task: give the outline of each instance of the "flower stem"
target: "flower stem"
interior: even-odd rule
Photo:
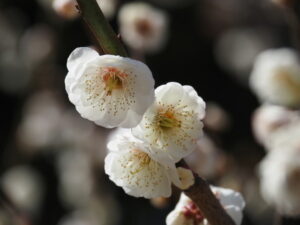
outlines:
[[[191,187],[184,191],[185,194],[197,205],[204,216],[208,221],[210,225],[235,225],[234,221],[232,219],[226,212],[216,197],[211,190],[209,184],[203,179],[196,174],[194,174],[195,180],[195,182]],[[182,166],[186,168],[189,168],[185,161],[181,160],[179,163],[181,167]]]
[[[91,31],[94,35],[99,45],[105,54],[110,54],[114,55],[127,56],[127,52],[110,25],[107,21],[102,12],[96,1],[97,0],[77,0],[77,1],[81,15]]]

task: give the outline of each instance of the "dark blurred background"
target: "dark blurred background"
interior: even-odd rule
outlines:
[[[15,224],[20,220],[29,225],[80,224],[113,224],[132,225],[165,224],[165,218],[168,212],[173,209],[176,199],[168,200],[166,206],[159,203],[160,208],[154,207],[148,200],[133,198],[124,194],[122,190],[109,181],[103,170],[103,158],[105,154],[105,142],[108,131],[80,118],[68,100],[64,87],[64,78],[67,72],[66,65],[67,56],[77,47],[93,45],[93,38],[81,19],[67,20],[57,15],[45,0],[0,0],[0,99],[1,103],[0,120],[0,174],[3,185],[1,192],[0,225]],[[226,117],[226,127],[219,130],[209,126],[205,128],[209,136],[223,152],[226,159],[220,173],[208,180],[215,184],[232,188],[243,193],[247,203],[243,225],[272,224],[276,216],[271,208],[264,204],[259,195],[256,165],[264,155],[264,151],[254,140],[251,130],[251,115],[259,103],[248,88],[248,78],[255,56],[262,50],[273,47],[294,46],[286,11],[267,0],[182,0],[183,4],[163,4],[164,1],[148,0],[151,4],[166,11],[170,17],[170,35],[166,46],[158,53],[145,56],[145,61],[152,70],[157,86],[170,81],[175,81],[193,86],[206,102],[211,102],[223,110]],[[19,194],[25,202],[13,209],[7,202],[15,199],[5,200],[7,185],[19,193],[22,185],[36,188],[29,199]],[[90,223],[62,222],[71,214],[75,219],[87,206],[95,208],[101,218]],[[81,194],[85,196],[85,187],[93,190],[92,200],[84,204],[77,200],[71,199]],[[65,177],[83,176],[86,172],[91,179],[81,178],[68,182]],[[116,15],[110,21],[117,32],[118,28]],[[73,187],[79,188],[73,196],[69,188]],[[300,224],[298,219],[294,221],[289,220],[288,224]],[[118,7],[129,1],[119,0]],[[31,177],[23,181],[18,176],[25,177]]]

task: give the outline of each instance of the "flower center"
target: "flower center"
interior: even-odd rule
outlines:
[[[129,172],[133,175],[140,172],[141,171],[147,166],[150,164],[151,160],[150,156],[146,153],[137,149],[133,149],[135,150],[132,150],[134,161],[138,162],[136,163],[138,164],[134,167],[131,168],[133,169]]]
[[[202,223],[204,219],[204,216],[203,216],[201,211],[200,210],[195,204],[195,203],[191,201],[186,205],[184,206],[183,210],[183,214],[186,218],[194,220],[193,221],[194,225],[196,225]]]
[[[181,121],[177,120],[175,117],[174,113],[171,111],[165,111],[167,112],[159,113],[158,116],[158,124],[160,128],[164,129],[168,129],[177,127],[181,127]]]
[[[114,90],[118,89],[122,89],[124,84],[124,79],[128,76],[126,73],[122,72],[117,69],[112,67],[109,67],[105,69],[105,73],[103,76],[103,81],[104,79],[106,93],[107,95],[111,95],[113,91]]]
[[[279,81],[280,82],[284,85],[292,92],[295,97],[299,98],[300,96],[300,82],[296,80],[291,77],[293,75],[289,74],[292,73],[287,69],[282,68],[282,69],[279,70],[277,74],[277,77]]]
[[[148,20],[144,19],[139,19],[141,20],[137,20],[135,24],[137,32],[141,35],[145,37],[150,36],[152,31],[152,29],[151,25]]]

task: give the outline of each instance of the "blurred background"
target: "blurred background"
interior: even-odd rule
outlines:
[[[165,217],[175,206],[178,196],[178,192],[170,199],[158,199],[150,200],[133,198],[125,194],[122,189],[110,182],[103,170],[103,160],[106,154],[106,141],[111,131],[97,126],[90,122],[81,118],[69,101],[64,88],[64,79],[67,73],[66,64],[67,57],[77,47],[96,44],[82,20],[72,13],[55,9],[51,0],[0,0],[0,99],[1,103],[0,122],[0,225],[7,225],[136,225],[165,224]],[[255,57],[262,51],[269,48],[286,47],[296,47],[288,13],[270,0],[149,0],[144,1],[165,12],[169,19],[168,36],[163,47],[158,51],[149,53],[128,48],[132,56],[144,60],[152,70],[157,86],[170,81],[174,81],[193,86],[208,104],[205,125],[206,136],[200,148],[205,149],[198,155],[187,160],[199,173],[213,184],[234,189],[241,192],[245,198],[247,206],[244,212],[243,225],[268,225],[281,220],[283,224],[300,224],[300,219],[279,218],[273,208],[267,205],[260,196],[257,166],[265,154],[264,149],[254,139],[251,128],[252,113],[259,105],[257,98],[253,95],[248,86],[248,79]],[[134,1],[117,0],[108,18],[115,30],[119,31],[118,12],[123,4]]]

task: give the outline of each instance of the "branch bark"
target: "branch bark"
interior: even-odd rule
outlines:
[[[210,188],[208,183],[200,177],[196,175],[195,176],[195,183],[188,189],[183,192],[199,207],[204,216],[208,221],[210,225],[235,225],[234,221],[232,219],[226,212],[222,206],[219,201],[212,192]]]
[[[110,54],[114,55],[127,56],[127,53],[124,47],[111,27],[105,18],[100,8],[95,0],[77,0],[77,1],[81,15],[91,31],[94,35],[99,45],[105,54]]]

